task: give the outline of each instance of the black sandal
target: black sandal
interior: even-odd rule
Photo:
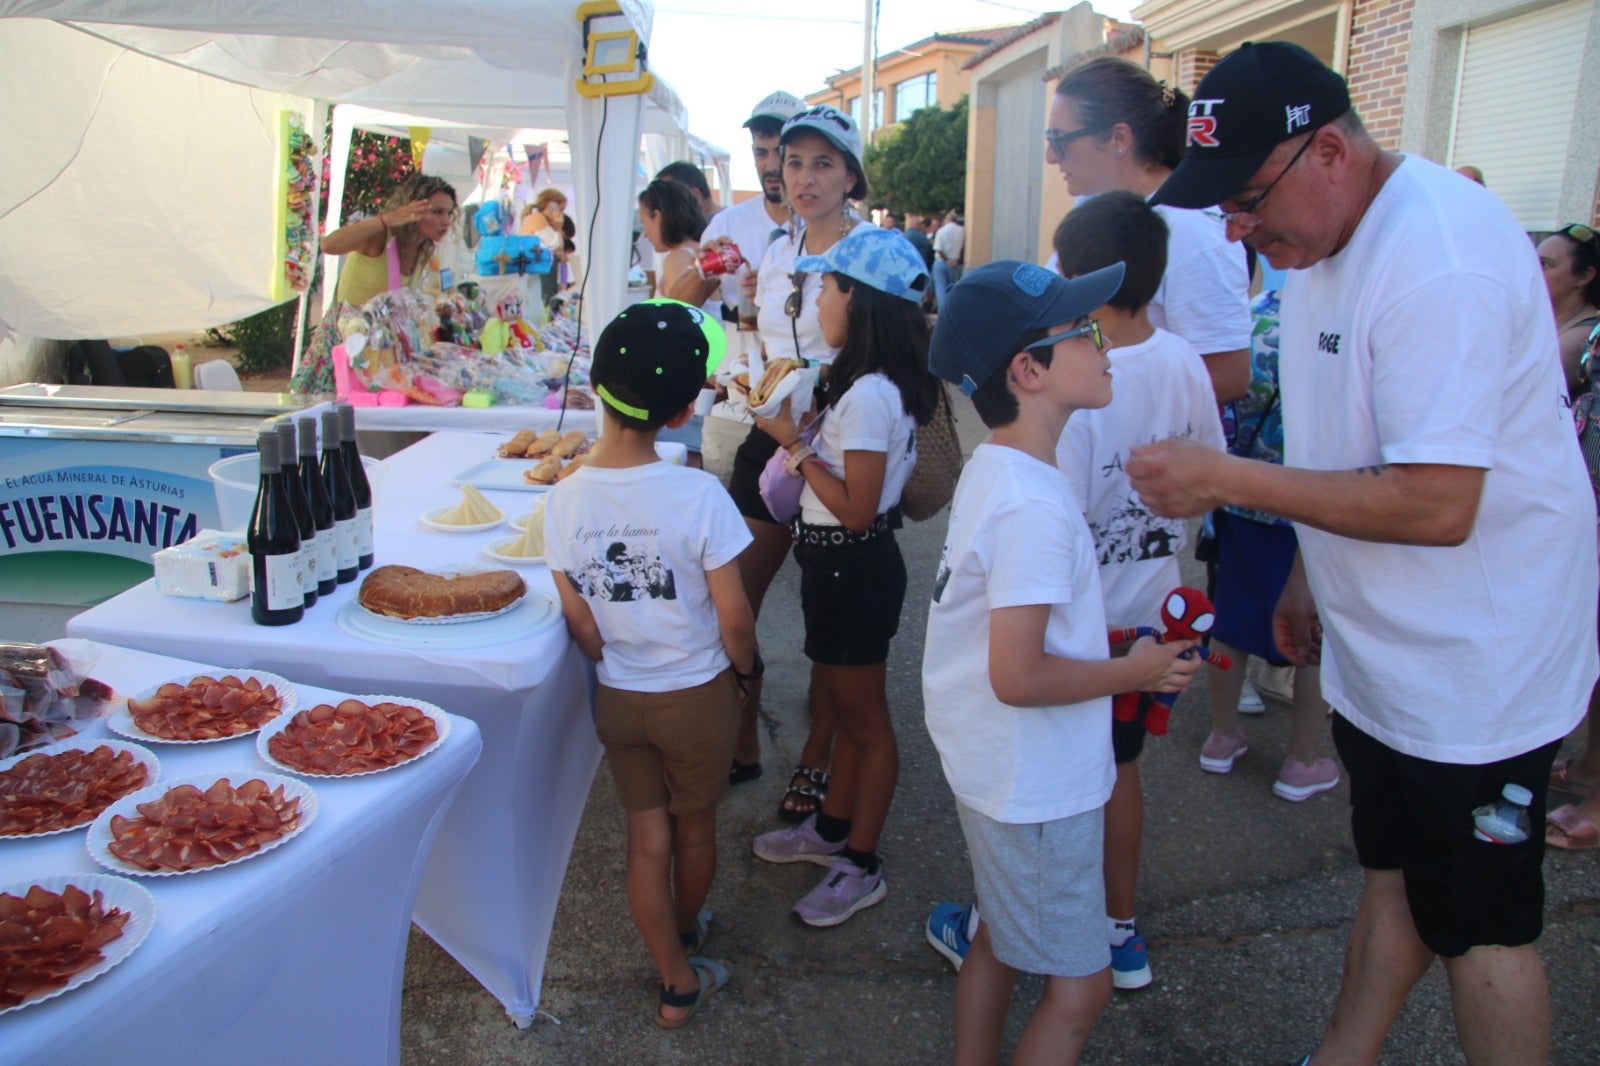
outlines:
[[[799,764],[792,775],[790,784],[780,804],[778,815],[781,820],[792,823],[799,823],[821,810],[826,797],[829,772]],[[804,805],[800,807],[790,807],[791,799]],[[806,784],[794,784],[795,780],[804,780]]]
[[[734,786],[761,778],[763,774],[761,762],[743,763],[733,760],[729,775],[729,786]]]

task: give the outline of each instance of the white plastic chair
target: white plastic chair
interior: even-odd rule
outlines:
[[[218,359],[206,362],[195,367],[193,373],[195,388],[205,390],[228,391],[242,391],[242,385],[234,367],[225,360]]]

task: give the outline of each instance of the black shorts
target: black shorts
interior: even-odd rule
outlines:
[[[1111,733],[1114,759],[1115,764],[1122,765],[1136,761],[1141,755],[1148,732],[1144,724],[1144,714],[1155,701],[1149,693],[1132,692],[1118,694],[1113,697],[1114,706],[1130,702],[1136,710],[1132,720],[1123,720],[1113,717]]]
[[[797,541],[793,553],[801,571],[801,595],[805,632],[805,655],[815,663],[838,666],[864,666],[886,662],[891,639],[896,635],[907,584],[906,568],[892,532],[884,532],[870,540],[848,544],[815,546]]]
[[[1482,945],[1520,946],[1535,941],[1542,931],[1544,829],[1549,774],[1560,740],[1492,764],[1471,765],[1440,763],[1397,752],[1358,729],[1341,715],[1334,716],[1333,740],[1350,779],[1352,836],[1363,868],[1401,871],[1415,927],[1423,943],[1436,954],[1452,959]],[[1528,811],[1530,832],[1527,841],[1510,845],[1487,842],[1474,837],[1473,809],[1496,801],[1506,783],[1524,785],[1534,797]]]
[[[778,449],[778,441],[753,426],[749,434],[735,452],[731,477],[728,490],[742,516],[754,520],[774,524],[779,524],[768,509],[759,492],[759,478],[767,462]]]

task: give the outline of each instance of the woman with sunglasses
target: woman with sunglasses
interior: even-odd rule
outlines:
[[[1584,372],[1580,364],[1590,334],[1600,322],[1600,238],[1590,226],[1572,223],[1557,231],[1538,245],[1537,251],[1557,324],[1560,356],[1571,396],[1576,397],[1584,385]]]
[[[376,214],[340,227],[322,239],[321,252],[344,257],[335,291],[336,304],[359,308],[381,293],[401,286],[435,294],[441,291],[439,267],[433,253],[459,215],[454,187],[440,178],[415,173],[403,181],[388,198],[388,206]],[[332,326],[340,317],[337,309],[323,318],[330,328],[319,327],[302,363],[290,382],[294,392],[334,392],[330,349],[340,340]]]
[[[1147,71],[1124,59],[1102,56],[1069,71],[1058,84],[1049,113],[1046,160],[1056,165],[1073,196],[1088,196],[1115,190],[1129,190],[1149,199],[1183,157],[1189,100],[1185,94],[1158,83]],[[1251,381],[1250,340],[1253,326],[1248,303],[1249,275],[1244,251],[1227,240],[1223,219],[1216,209],[1195,210],[1156,206],[1169,230],[1166,275],[1149,307],[1152,324],[1186,339],[1205,360],[1219,404],[1243,396]]]
[[[869,224],[852,213],[847,201],[867,196],[860,132],[850,117],[832,107],[816,105],[786,120],[779,137],[780,164],[786,200],[793,215],[787,233],[769,244],[755,278],[746,280],[758,308],[757,328],[765,359],[798,358],[823,368],[823,391],[818,402],[825,402],[827,368],[840,351],[825,338],[818,312],[822,277],[796,270],[798,257],[824,255],[843,237]],[[729,489],[755,540],[739,557],[741,574],[753,609],[759,615],[765,592],[781,566],[793,540],[789,527],[774,520],[761,498],[757,484],[761,471],[779,443],[756,427],[737,450]],[[834,719],[821,693],[812,691],[812,727],[779,813],[786,820],[800,822],[820,808],[827,784]],[[731,779],[736,783],[760,775],[757,717],[762,687],[759,680],[749,685]]]

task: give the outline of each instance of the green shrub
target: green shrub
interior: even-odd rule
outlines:
[[[291,300],[225,326],[207,330],[214,339],[237,348],[236,363],[239,371],[256,374],[265,373],[288,367],[293,359],[297,300]]]

